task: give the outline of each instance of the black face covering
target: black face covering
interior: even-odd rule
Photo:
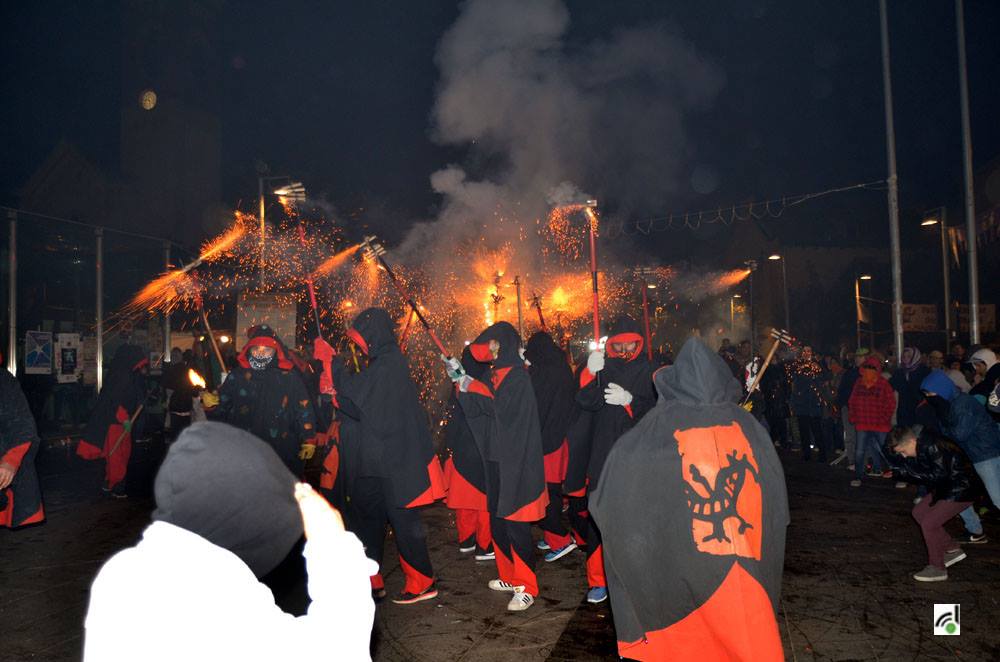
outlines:
[[[275,355],[272,354],[264,358],[258,358],[253,355],[253,353],[248,353],[247,359],[252,369],[256,371],[265,370],[274,361]]]
[[[215,422],[199,422],[185,429],[170,449],[156,477],[154,490],[157,507],[152,516],[153,521],[165,521],[192,532],[240,557],[259,578],[275,568],[303,534],[302,520],[293,493],[295,479],[271,447],[249,433],[226,424]]]

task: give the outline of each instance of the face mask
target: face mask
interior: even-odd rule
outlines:
[[[252,353],[248,355],[248,361],[252,369],[256,371],[261,371],[266,369],[272,362],[275,356],[273,355],[263,358],[257,358]]]

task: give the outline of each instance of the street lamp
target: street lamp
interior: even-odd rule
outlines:
[[[854,283],[856,304],[856,349],[861,348],[861,334],[862,310],[860,290],[860,281],[868,281],[872,280],[872,276],[868,274],[862,274],[856,278]],[[874,349],[874,331],[872,326],[871,319],[869,319],[870,342],[872,346],[870,349]]]
[[[781,261],[781,266],[785,319],[785,329],[786,331],[791,328],[790,323],[790,315],[788,289],[786,270],[786,261],[781,254],[772,254],[767,259],[771,261]]]
[[[950,277],[948,261],[947,234],[947,210],[943,207],[925,212],[921,226],[926,227],[936,225],[940,225],[940,231],[942,266],[944,305],[944,325],[946,337],[945,349],[949,347],[951,340],[950,286]]]

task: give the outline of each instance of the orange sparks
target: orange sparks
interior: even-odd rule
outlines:
[[[334,255],[325,260],[314,272],[314,276],[326,276],[338,269],[353,255],[361,248],[361,244],[357,244]]]
[[[246,216],[240,212],[236,212],[236,221],[233,226],[221,235],[203,245],[199,259],[203,261],[210,261],[228,253],[246,233],[247,227]]]
[[[121,314],[125,317],[145,312],[154,312],[169,313],[195,299],[201,293],[201,288],[194,277],[183,271],[175,270],[161,275],[143,287],[123,309]]]
[[[751,272],[749,269],[735,269],[724,273],[718,277],[713,290],[717,291],[721,291],[737,284],[741,282],[749,276]]]

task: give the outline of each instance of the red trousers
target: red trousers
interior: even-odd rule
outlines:
[[[489,549],[491,542],[490,514],[485,511],[462,508],[454,509],[459,544],[464,543],[474,538],[477,548],[484,551]]]

